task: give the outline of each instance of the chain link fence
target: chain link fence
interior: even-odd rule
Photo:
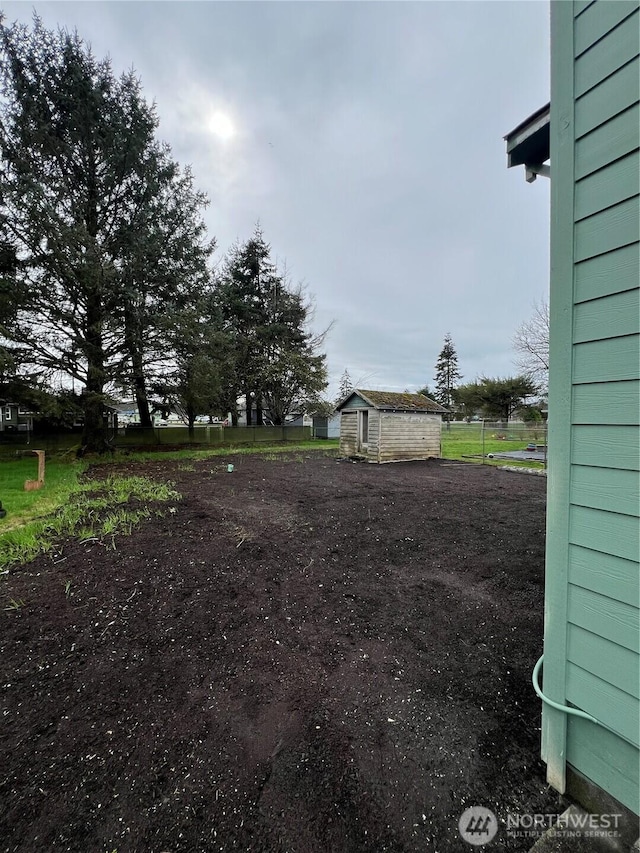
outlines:
[[[196,426],[190,434],[188,426],[171,426],[146,429],[128,426],[108,430],[107,438],[113,449],[142,449],[146,450],[188,447],[218,447],[286,442],[297,442],[312,439],[311,426],[271,426],[229,427],[213,424]],[[43,433],[28,431],[0,431],[0,458],[15,456],[17,452],[34,449],[42,449],[48,452],[72,452],[80,446],[82,429],[60,433]]]
[[[488,459],[492,462],[512,463],[517,466],[525,465],[529,467],[546,467],[547,453],[547,426],[545,422],[515,422],[482,421],[452,422],[443,424],[441,441],[443,458],[460,459],[484,464]]]
[[[482,457],[492,459],[501,459],[517,461],[532,461],[541,462],[546,468],[547,456],[547,426],[545,422],[515,422],[483,421],[481,425]]]

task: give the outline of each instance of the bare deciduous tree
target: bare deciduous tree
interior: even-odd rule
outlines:
[[[515,332],[512,339],[512,346],[516,353],[515,363],[520,370],[541,386],[546,387],[548,383],[549,357],[549,305],[546,300],[533,302],[533,313],[529,320],[522,323]]]

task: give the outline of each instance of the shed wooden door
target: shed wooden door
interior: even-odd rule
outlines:
[[[369,411],[365,409],[358,412],[358,447],[359,451],[366,451],[368,447],[369,434]]]

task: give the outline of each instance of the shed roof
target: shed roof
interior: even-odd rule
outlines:
[[[355,389],[336,407],[337,411],[344,407],[353,395],[357,394],[372,407],[379,410],[439,413],[448,413],[446,409],[436,402],[421,394],[403,393]]]

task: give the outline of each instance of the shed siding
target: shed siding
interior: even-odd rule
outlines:
[[[612,3],[607,0],[603,3],[599,0],[599,2],[593,3],[581,14],[576,18],[575,25],[574,45],[575,55],[577,57],[597,43],[623,21],[636,12],[638,5],[634,0],[618,0]]]
[[[551,98],[552,230],[551,334],[547,568],[544,690],[554,700],[581,708],[604,724],[598,727],[583,719],[565,716],[545,706],[543,710],[543,754],[548,764],[550,781],[562,791],[564,784],[563,753],[570,765],[637,813],[640,794],[638,781],[640,709],[638,690],[640,620],[638,595],[640,487],[640,300],[638,259],[640,192],[638,104],[640,100],[639,0],[612,3],[598,0],[592,3],[552,2],[552,94]]]
[[[570,498],[572,506],[588,507],[599,510],[603,510],[617,514],[623,514],[634,517],[640,502],[640,475],[634,471],[604,468],[599,468],[592,466],[573,466],[571,474],[571,483]]]
[[[570,545],[568,555],[568,582],[577,586],[584,590],[588,590],[625,602],[631,602],[638,601],[640,597],[640,582],[637,564],[633,561],[629,561],[610,554],[605,554],[581,547]]]
[[[582,261],[624,246],[633,242],[638,230],[639,211],[636,197],[632,198],[614,206],[603,210],[576,223],[574,232],[575,246],[575,258],[577,262]]]
[[[369,408],[369,403],[362,399],[358,394],[354,393],[343,403],[344,407],[349,409],[360,408]]]
[[[640,447],[638,441],[638,427],[623,424],[617,425],[575,425],[572,430],[572,443],[570,459],[573,464],[580,464],[640,471]]]
[[[640,64],[637,59],[625,65],[613,74],[585,93],[575,104],[575,121],[576,137],[579,138],[615,116],[620,112],[633,106],[637,101],[637,90]],[[623,31],[621,26],[617,32]],[[605,4],[610,0],[604,0]]]
[[[638,191],[638,159],[631,154],[586,177],[576,185],[576,216],[580,219],[591,215],[602,209],[604,205],[612,206],[633,197]]]
[[[379,458],[379,462],[397,461],[402,460],[440,458],[441,418],[437,415],[384,412],[380,412],[381,421]]]
[[[339,452],[345,456],[354,456],[357,452],[357,412],[343,412],[341,414]]]
[[[638,652],[637,614],[634,606],[599,593],[595,593],[581,585],[569,585],[567,618],[568,623],[582,627],[610,640],[615,643],[633,652]]]
[[[625,803],[630,791],[637,787],[637,769],[629,760],[629,746],[626,740],[611,732],[587,721],[574,717],[569,717],[567,721],[567,760],[570,765],[579,767],[583,775],[596,782],[619,801]],[[637,810],[637,804],[632,809]]]
[[[574,343],[579,343],[623,336],[628,337],[633,336],[636,326],[636,319],[640,311],[640,302],[638,288],[592,300],[576,305],[574,320]]]
[[[586,53],[578,56],[575,66],[575,80],[576,96],[580,96],[638,56],[640,33],[637,8],[629,17],[625,24],[610,31],[590,47]],[[587,22],[589,16],[585,16],[583,20]],[[582,28],[580,24],[577,29]]]
[[[379,431],[380,413],[376,410],[369,410],[368,423],[368,448],[367,457],[369,461],[376,462],[380,461],[378,457],[379,443]]]
[[[599,720],[606,720],[611,730],[637,746],[640,721],[637,698],[613,685],[609,676],[604,680],[599,678],[590,671],[592,665],[589,660],[589,669],[583,669],[569,661],[567,669],[567,700],[577,707],[589,707],[591,713]]]

